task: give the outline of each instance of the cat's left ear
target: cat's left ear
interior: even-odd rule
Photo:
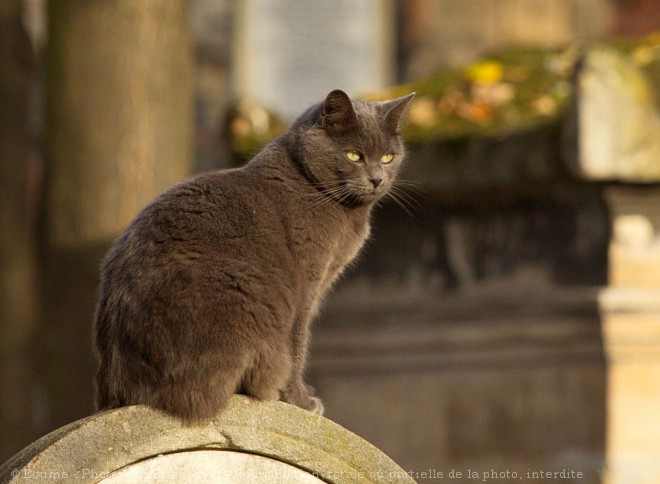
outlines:
[[[384,102],[384,109],[385,113],[384,122],[387,129],[394,134],[398,133],[401,122],[405,113],[411,102],[415,96],[414,92],[410,94],[390,101]]]

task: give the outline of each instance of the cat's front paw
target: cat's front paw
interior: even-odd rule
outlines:
[[[307,409],[319,415],[323,415],[324,413],[324,406],[321,399],[319,398],[314,396],[310,396],[309,401],[310,399],[310,407]]]
[[[288,403],[295,405],[306,410],[308,410],[320,415],[323,415],[324,411],[324,406],[320,398],[315,396],[315,389],[308,385],[302,383],[291,388],[287,391],[283,391],[281,394],[281,400]]]
[[[308,384],[304,384],[307,391],[307,397],[309,401],[307,409],[319,415],[323,415],[324,411],[324,406],[321,399],[316,396],[316,389]]]

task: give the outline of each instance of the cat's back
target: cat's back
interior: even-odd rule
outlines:
[[[125,241],[120,240],[119,244],[130,241],[155,244],[164,249],[183,244],[205,243],[213,246],[223,241],[224,246],[234,240],[250,238],[259,224],[258,220],[268,216],[276,200],[266,200],[281,198],[271,189],[267,189],[262,178],[247,166],[236,169],[214,171],[198,175],[175,185],[158,197],[139,214],[124,234]]]
[[[215,171],[199,175],[175,185],[156,199],[142,211],[116,243],[105,259],[103,271],[104,290],[116,290],[129,284],[132,290],[152,291],[155,284],[161,286],[168,281],[177,286],[183,281],[202,281],[223,274],[248,272],[292,277],[299,268],[288,249],[290,221],[297,217],[296,194],[291,182],[279,167],[286,162],[278,149],[271,149],[264,163],[257,158],[249,165],[236,169]]]

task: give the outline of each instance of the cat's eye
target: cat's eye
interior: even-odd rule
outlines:
[[[361,160],[363,155],[359,152],[355,150],[350,150],[346,152],[346,154],[347,158],[352,161],[356,162]]]
[[[391,153],[387,153],[381,157],[381,163],[385,164],[390,163],[393,159],[394,155]]]

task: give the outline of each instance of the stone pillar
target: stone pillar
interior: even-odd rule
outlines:
[[[606,468],[605,483],[610,484],[622,484],[632,482],[660,482],[660,421],[657,416],[660,405],[660,188],[641,186],[609,187],[607,193],[613,224],[613,234],[609,250],[610,284],[601,297],[604,342],[608,360]]]
[[[660,399],[660,188],[657,184],[660,180],[660,113],[657,96],[660,81],[654,68],[658,63],[652,41],[627,48],[597,47],[587,52],[577,79],[577,114],[579,133],[577,172],[589,180],[605,183],[605,197],[609,209],[612,230],[608,258],[608,281],[599,298],[604,347],[607,358],[607,392],[606,443],[604,481],[609,484],[660,482],[660,421],[659,417]]]

